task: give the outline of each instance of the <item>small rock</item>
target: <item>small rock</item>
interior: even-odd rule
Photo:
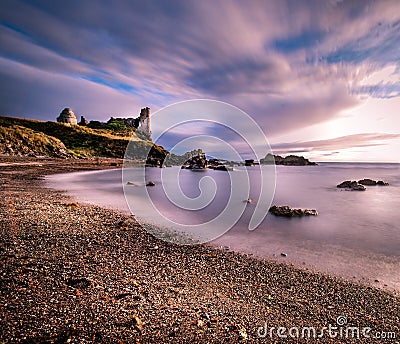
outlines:
[[[78,207],[78,203],[74,202],[70,203],[66,203],[65,205],[68,209],[72,210],[77,208]]]
[[[155,186],[155,183],[152,181],[148,181],[146,184],[146,186]]]
[[[142,332],[143,330],[143,323],[141,319],[137,316],[137,313],[135,309],[133,316],[132,317],[132,323],[135,328],[139,331]]]
[[[240,341],[246,341],[248,339],[248,335],[247,334],[246,329],[243,328],[239,330],[238,335]]]
[[[285,253],[281,253],[282,258],[283,257],[287,257],[287,254]]]
[[[84,289],[90,286],[92,283],[89,279],[85,278],[70,278],[67,282],[66,284],[71,287]]]
[[[132,293],[123,293],[119,294],[116,296],[115,297],[116,300],[119,300],[125,298],[129,296],[132,296]]]

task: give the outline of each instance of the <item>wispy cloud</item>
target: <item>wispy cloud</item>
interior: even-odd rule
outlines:
[[[362,133],[358,134],[344,136],[330,139],[299,142],[282,143],[274,144],[273,143],[272,148],[277,154],[285,153],[301,153],[317,151],[334,151],[326,154],[330,155],[334,154],[338,154],[340,150],[347,149],[365,147],[371,147],[385,145],[389,144],[388,140],[400,139],[400,134],[376,133]]]

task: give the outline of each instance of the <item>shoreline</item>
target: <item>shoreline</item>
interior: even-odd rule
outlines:
[[[373,286],[391,292],[400,293],[400,280],[398,274],[398,268],[400,264],[400,257],[392,256],[357,247],[348,247],[322,241],[307,239],[302,240],[298,238],[295,242],[277,237],[268,237],[269,233],[265,233],[266,237],[257,236],[256,232],[249,233],[247,229],[237,227],[231,229],[223,235],[207,243],[213,248],[224,247],[238,253],[252,256],[258,259],[278,262],[292,265],[300,269],[330,275],[367,286]],[[111,190],[109,185],[120,179],[120,169],[115,170],[103,170],[78,172],[46,176],[46,186],[56,190],[68,190],[67,194],[78,202],[95,205],[108,209],[119,211],[129,216],[131,212],[128,207],[122,188],[118,191],[114,185]],[[170,238],[179,238],[179,234],[172,229],[164,233]],[[161,238],[155,233],[160,233],[157,226],[148,221],[147,225],[156,232],[148,231]],[[93,180],[97,178],[103,182],[91,184]],[[142,211],[135,209],[133,213],[143,215]],[[273,230],[279,232],[279,226]],[[154,217],[154,212],[149,214]],[[284,258],[281,253],[285,254]]]
[[[248,255],[223,251],[206,245],[180,246],[160,241],[144,231],[133,218],[111,210],[75,202],[64,193],[45,188],[41,179],[47,174],[119,167],[122,161],[45,159],[0,157],[1,192],[4,203],[1,207],[1,241],[0,252],[3,269],[0,298],[2,329],[0,340],[6,342],[80,341],[121,342],[181,343],[190,342],[237,342],[247,337],[247,342],[260,342],[256,330],[266,322],[271,326],[313,326],[321,328],[329,324],[336,325],[337,316],[346,316],[349,324],[395,333],[399,339],[400,298],[397,294],[358,284],[339,278],[296,268],[286,263],[259,260]],[[338,339],[324,338],[324,342],[338,342]],[[24,163],[19,165],[9,165],[16,162]]]

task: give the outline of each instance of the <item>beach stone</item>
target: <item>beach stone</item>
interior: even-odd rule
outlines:
[[[88,287],[92,284],[92,282],[86,278],[70,278],[67,282],[66,284],[69,286],[76,288],[84,289]]]

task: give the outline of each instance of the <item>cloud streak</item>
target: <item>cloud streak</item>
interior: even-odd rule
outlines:
[[[319,140],[299,142],[282,143],[274,144],[272,146],[273,151],[278,154],[285,153],[300,153],[320,151],[335,151],[324,155],[338,154],[340,150],[364,147],[372,147],[385,145],[389,144],[390,140],[400,140],[400,134],[376,133],[361,133],[323,140]]]

